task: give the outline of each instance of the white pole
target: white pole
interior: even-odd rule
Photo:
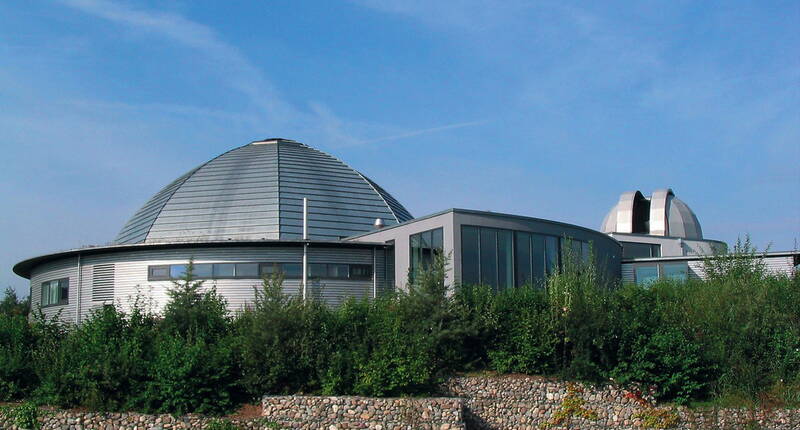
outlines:
[[[76,324],[80,324],[81,312],[81,299],[82,289],[81,291],[82,283],[82,266],[81,255],[79,252],[77,258],[78,274],[77,278],[76,299]]]
[[[308,199],[303,197],[303,250],[302,273],[302,292],[304,302],[307,298],[307,281],[308,277],[307,275],[308,263],[307,259],[308,249]]]
[[[377,270],[376,272],[377,255],[376,250],[373,246],[373,263],[372,267],[373,275],[372,279],[373,283],[372,288],[373,289],[372,293],[373,299],[377,299]]]

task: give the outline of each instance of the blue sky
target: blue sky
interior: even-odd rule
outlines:
[[[111,241],[128,217],[153,194],[177,176],[220,153],[259,138],[278,136],[295,139],[336,155],[389,190],[416,216],[451,207],[483,209],[554,219],[595,228],[623,190],[671,188],[698,213],[706,237],[731,242],[748,232],[760,248],[794,249],[800,236],[800,1],[673,1],[591,2],[375,0],[347,1],[32,1],[0,1],[0,143],[3,155],[0,173],[0,287],[11,286],[27,295],[27,282],[11,273],[12,264],[32,255]]]

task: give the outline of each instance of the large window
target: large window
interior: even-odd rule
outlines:
[[[485,284],[499,289],[530,284],[558,271],[561,257],[561,241],[557,236],[542,235],[528,232],[464,225],[461,229],[461,282],[465,284]],[[590,247],[588,242],[572,241],[572,253],[584,261],[588,261]]]
[[[689,270],[687,262],[677,262],[673,263],[665,263],[642,265],[635,266],[634,270],[635,280],[636,284],[647,285],[652,283],[659,279],[667,279],[681,281],[687,280],[689,276]]]
[[[531,242],[531,234],[526,232],[520,232],[518,231],[514,233],[514,254],[516,262],[514,266],[515,270],[515,285],[519,286],[532,283],[533,277],[532,263],[533,265]]]
[[[498,286],[497,275],[497,230],[490,228],[480,228],[480,280],[482,285]]]
[[[43,282],[41,285],[41,305],[44,306],[63,305],[68,303],[69,289],[69,279],[67,278],[60,279]]]
[[[688,279],[688,267],[687,263],[674,263],[666,264],[667,263],[661,265],[662,273],[662,277],[669,279],[683,281]]]
[[[545,236],[545,271],[548,276],[557,272],[559,265],[559,238],[554,236]]]
[[[659,276],[659,271],[657,265],[653,265],[651,266],[637,266],[635,269],[635,280],[636,284],[644,285],[648,285],[658,280]]]
[[[621,241],[624,259],[643,258],[661,257],[661,248],[659,244],[654,244],[630,242]]]
[[[194,264],[193,271],[193,279],[257,279],[281,272],[286,279],[302,279],[302,263],[277,263],[253,262],[251,263],[206,263]],[[361,264],[311,263],[308,266],[308,278],[313,279],[353,279],[366,280],[372,278],[372,265]],[[180,279],[186,275],[188,264],[174,264],[148,266],[148,281],[156,281]]]
[[[436,255],[443,253],[443,228],[438,228],[418,233],[410,236],[411,274],[412,278],[421,271],[431,266]]]

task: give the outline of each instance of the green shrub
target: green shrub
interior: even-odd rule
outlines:
[[[193,260],[190,260],[185,272],[180,278],[173,281],[173,286],[167,292],[170,299],[165,307],[161,324],[162,331],[188,338],[216,339],[226,335],[230,325],[230,318],[227,311],[227,304],[225,299],[217,293],[214,287],[206,288],[203,281],[195,279]]]
[[[0,401],[8,401],[22,399],[29,395],[37,383],[31,363],[31,352],[34,345],[33,333],[25,316],[19,315],[0,314]]]
[[[742,402],[800,405],[800,277],[773,276],[763,268],[747,241],[733,249],[735,254],[715,257],[706,263],[709,280],[660,281],[648,286],[616,285],[605,281],[590,263],[566,254],[560,271],[537,285],[496,291],[486,286],[458,285],[449,294],[446,284],[448,257],[437,255],[433,264],[416,274],[408,291],[385,295],[375,300],[349,300],[336,308],[284,295],[280,275],[266,279],[256,290],[253,305],[231,317],[224,299],[193,276],[191,263],[185,276],[174,283],[162,319],[150,314],[137,300],[126,314],[113,306],[100,309],[78,327],[60,323],[57,315],[46,319],[38,308],[29,323],[16,297],[0,304],[0,400],[28,398],[57,405],[182,414],[192,412],[219,414],[230,411],[241,402],[267,394],[319,393],[337,395],[399,396],[432,394],[442,379],[457,372],[478,371],[558,375],[574,380],[632,382],[656,385],[658,399],[683,403],[701,400],[737,399]]]
[[[0,410],[0,414],[10,418],[14,425],[21,429],[39,429],[40,427],[38,421],[39,411],[36,405],[30,402],[26,402],[17,406],[8,406],[4,407]]]
[[[113,306],[105,306],[97,310],[79,326],[63,331],[58,327],[49,327],[58,333],[47,335],[61,338],[48,341],[54,348],[37,360],[37,368],[42,381],[38,394],[42,400],[65,407],[84,406],[99,410],[119,410],[136,406],[136,397],[143,389],[148,377],[147,361],[152,352],[152,341],[155,331],[155,319],[135,304],[131,313],[127,315]]]
[[[256,298],[253,306],[242,313],[235,324],[241,344],[242,383],[249,394],[255,397],[267,393],[289,393],[317,391],[320,387],[320,373],[325,367],[324,362],[332,350],[340,345],[333,345],[327,340],[330,324],[331,310],[322,304],[312,300],[305,302],[300,298],[285,296],[282,291],[282,277],[278,275],[272,278],[264,279],[261,287],[256,289]]]
[[[557,321],[553,316],[547,301],[547,296],[544,290],[528,286],[520,288],[508,290],[496,296],[492,312],[497,315],[498,325],[494,341],[488,353],[491,368],[501,373],[549,374],[558,369],[557,347],[561,340],[558,335]]]
[[[178,415],[196,413],[217,415],[229,412],[243,400],[237,384],[239,377],[239,371],[236,360],[236,351],[232,336],[214,343],[209,343],[202,339],[188,339],[168,334],[162,334],[155,343],[155,352],[149,367],[149,380],[144,390],[143,396],[144,410],[153,413],[170,413]]]

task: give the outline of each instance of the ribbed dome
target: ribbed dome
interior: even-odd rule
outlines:
[[[283,139],[270,139],[253,143],[231,150],[184,174],[153,196],[124,226],[115,240],[116,244],[233,240],[297,239],[302,237],[302,198],[309,198],[309,238],[319,240],[334,240],[372,230],[377,217],[386,225],[393,225],[414,218],[400,203],[375,183],[334,157],[301,143]]]
[[[656,190],[650,197],[644,197],[641,192],[637,191],[626,192],[621,195],[619,201],[608,213],[604,219],[601,230],[606,233],[626,233],[676,237],[699,240],[703,238],[701,226],[694,212],[682,201],[675,197],[671,189]]]

